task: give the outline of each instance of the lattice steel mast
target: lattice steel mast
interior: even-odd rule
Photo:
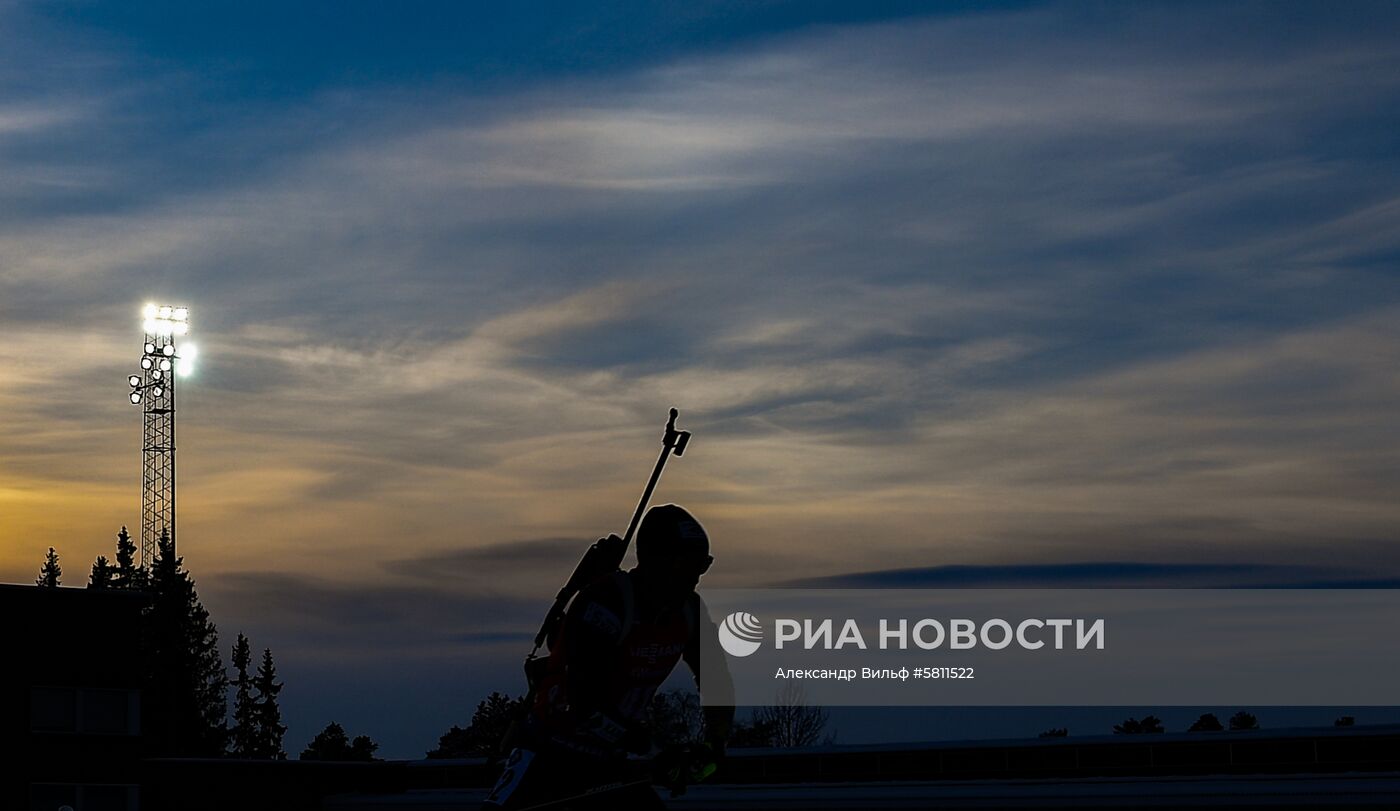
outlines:
[[[157,553],[157,544],[163,533],[167,533],[173,545],[176,534],[176,379],[190,373],[194,350],[193,344],[187,344],[182,351],[176,344],[176,336],[185,336],[189,330],[189,311],[187,307],[148,305],[143,310],[143,353],[139,362],[141,374],[129,376],[131,404],[143,405],[141,566],[152,567]]]

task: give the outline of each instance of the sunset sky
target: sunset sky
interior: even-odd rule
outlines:
[[[706,583],[739,586],[840,579],[879,570],[889,583],[945,585],[950,565],[976,566],[980,577],[1124,584],[1325,581],[1400,575],[1400,12],[1393,4],[1095,5],[772,2],[562,4],[191,3],[0,3],[0,581],[32,583],[49,545],[62,555],[66,585],[80,585],[121,526],[140,524],[140,414],[125,399],[140,350],[140,307],[147,301],[189,304],[201,369],[180,391],[179,547],[229,647],[239,630],[278,656],[292,756],[330,719],[384,743],[383,755],[418,756],[492,688],[518,692],[526,637],[589,540],[626,526],[673,404],[695,440],[668,470],[657,497],[689,506],[711,532],[717,563]]]

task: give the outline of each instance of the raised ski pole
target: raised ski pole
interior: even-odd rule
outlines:
[[[568,603],[576,593],[598,576],[619,568],[670,455],[682,456],[690,438],[690,432],[676,430],[675,424],[679,411],[673,407],[670,411],[662,442],[663,448],[625,534],[620,540],[613,536],[602,539],[590,546],[565,585],[558,593],[534,641],[534,646],[526,660],[527,677],[532,673],[531,664],[562,618]],[[532,691],[534,680],[530,678]]]

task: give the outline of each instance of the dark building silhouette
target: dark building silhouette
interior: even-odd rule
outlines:
[[[144,745],[141,728],[142,666],[139,644],[143,609],[150,595],[137,592],[0,584],[0,650],[4,650],[4,663],[0,670],[0,737],[8,750],[0,777],[0,808],[53,811],[67,805],[75,811],[133,811],[140,806],[139,784]]]

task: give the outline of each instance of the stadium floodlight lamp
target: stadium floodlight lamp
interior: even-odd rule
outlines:
[[[175,335],[186,335],[189,331],[189,308],[184,306],[146,304],[142,311],[143,319],[143,328],[147,334],[164,337]]]
[[[188,306],[162,305],[147,302],[142,309],[143,325],[146,335],[139,364],[145,375],[134,375],[128,378],[133,388],[131,403],[136,404],[154,398],[165,401],[173,396],[174,375],[187,376],[193,373],[194,345],[175,347],[175,336],[184,336],[190,332],[190,311]]]

